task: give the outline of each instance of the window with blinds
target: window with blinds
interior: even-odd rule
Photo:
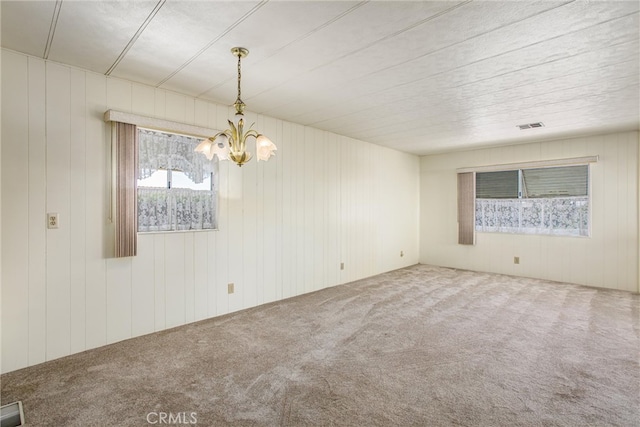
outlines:
[[[485,172],[476,172],[476,188],[475,231],[580,236],[589,236],[589,165],[573,165],[571,166],[538,168]]]
[[[522,197],[527,198],[568,197],[579,196],[588,196],[588,165],[580,165],[578,166],[558,167],[534,169],[525,169],[521,171],[522,177]]]
[[[518,198],[519,180],[519,170],[512,170],[510,171],[502,171],[479,173],[476,174],[476,198],[487,199],[501,199]]]

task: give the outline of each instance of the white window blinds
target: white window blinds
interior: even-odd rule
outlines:
[[[476,177],[476,197],[483,199],[495,199],[518,198],[518,170],[511,170],[509,171],[502,171],[478,173]]]
[[[580,165],[578,166],[560,167],[522,170],[522,197],[525,198],[587,196],[588,192],[588,165]]]

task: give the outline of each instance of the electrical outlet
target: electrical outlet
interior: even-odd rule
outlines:
[[[520,257],[516,257],[518,256],[514,257],[514,264],[520,264]]]
[[[234,292],[234,283],[229,283],[228,286],[228,294],[233,294]]]
[[[341,263],[340,264],[340,270],[344,270],[344,262],[343,262]]]
[[[55,229],[59,228],[59,214],[57,213],[48,213],[47,216],[47,228],[50,229]]]

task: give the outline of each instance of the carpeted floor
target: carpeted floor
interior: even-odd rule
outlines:
[[[640,426],[640,295],[520,278],[418,265],[405,269],[221,317],[122,342],[3,375],[1,396],[4,403],[22,399],[28,426],[144,426],[165,424],[211,426],[239,425],[440,426]]]

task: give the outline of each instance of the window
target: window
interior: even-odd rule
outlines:
[[[571,166],[536,168],[486,172],[476,172],[475,231],[578,236],[589,236],[589,202],[588,185],[589,165],[584,165]]]
[[[217,224],[216,212],[217,196],[215,163],[209,161],[202,155],[193,151],[200,142],[197,138],[139,128],[138,140],[139,152],[137,191],[138,203],[138,232],[215,229]]]

